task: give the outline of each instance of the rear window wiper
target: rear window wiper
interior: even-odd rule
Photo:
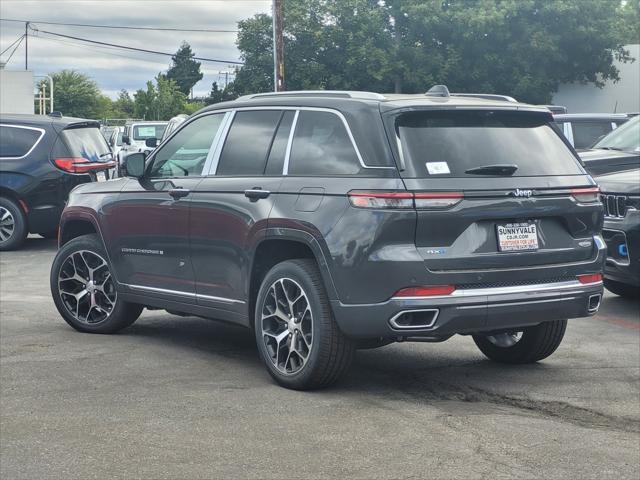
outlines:
[[[508,176],[512,175],[517,171],[518,167],[517,165],[509,164],[495,164],[491,165],[487,165],[478,167],[471,168],[465,171],[466,174],[489,175],[495,175]]]

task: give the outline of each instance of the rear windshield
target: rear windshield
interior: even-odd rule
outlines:
[[[166,123],[161,125],[138,125],[133,127],[133,139],[137,141],[144,140],[151,138],[161,139],[163,134],[166,127]]]
[[[91,161],[108,160],[110,155],[110,149],[106,141],[98,128],[92,127],[87,128],[72,128],[63,130],[61,135],[65,142],[72,156],[85,158]]]
[[[584,174],[580,164],[552,127],[546,116],[528,113],[496,111],[442,111],[434,112],[420,111],[401,114],[396,120],[396,133],[400,140],[405,167],[403,176],[413,178],[436,177],[482,177],[502,175],[506,173],[497,174],[495,168],[487,168],[493,166],[508,166],[508,176],[577,175]]]

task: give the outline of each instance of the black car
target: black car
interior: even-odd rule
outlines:
[[[471,335],[482,352],[496,362],[531,363],[549,356],[561,343],[568,319],[593,315],[600,305],[606,248],[600,234],[604,214],[597,187],[552,123],[549,110],[511,102],[445,95],[441,86],[436,95],[383,95],[367,92],[293,92],[254,95],[211,106],[190,117],[151,154],[133,153],[124,160],[128,178],[79,187],[72,192],[61,221],[60,248],[51,270],[51,294],[62,317],[78,331],[102,333],[115,332],[135,322],[144,307],[161,308],[180,315],[195,315],[232,322],[253,329],[261,358],[271,375],[284,386],[301,389],[327,386],[345,372],[356,348],[381,346],[396,341],[443,341],[455,334]]]
[[[640,116],[635,116],[623,125],[617,128],[595,144],[590,150],[582,150],[578,152],[585,165],[585,168],[593,175],[600,175],[624,170],[633,169],[640,167]]]
[[[115,166],[108,146],[100,131],[100,125],[93,121],[68,117],[29,115],[14,115],[2,114],[0,118],[0,250],[10,250],[20,247],[28,233],[37,233],[47,238],[54,238],[57,234],[59,219],[71,189],[80,184],[95,181],[99,176],[105,176],[104,170]]]
[[[577,149],[587,149],[591,147],[598,141],[611,132],[628,121],[632,117],[627,114],[607,114],[598,113],[594,114],[558,114],[554,115],[554,121],[572,145]]]
[[[603,236],[608,248],[607,258],[604,273],[604,284],[607,289],[618,295],[630,298],[640,299],[640,169],[634,169],[612,174],[605,175],[595,178],[600,185],[605,213]]]

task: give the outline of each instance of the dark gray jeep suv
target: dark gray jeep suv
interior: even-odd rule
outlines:
[[[380,346],[396,341],[443,341],[455,334],[471,335],[482,352],[493,360],[510,363],[536,362],[552,354],[563,338],[567,319],[594,314],[599,307],[606,247],[599,234],[604,218],[597,186],[555,127],[549,110],[523,104],[451,95],[441,87],[435,94],[402,96],[359,92],[293,92],[255,95],[208,107],[188,119],[148,157],[139,152],[125,158],[127,177],[74,189],[61,220],[60,248],[51,270],[51,290],[58,310],[71,326],[83,332],[111,333],[133,324],[144,307],[161,308],[179,315],[194,315],[236,323],[254,330],[260,356],[270,374],[283,386],[299,389],[325,387],[347,370],[355,349]]]

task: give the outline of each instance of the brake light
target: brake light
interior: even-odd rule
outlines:
[[[593,187],[587,188],[575,189],[571,190],[571,195],[577,202],[582,203],[590,203],[597,202],[599,199],[600,190],[599,187]]]
[[[582,284],[587,284],[598,283],[602,282],[602,274],[598,273],[596,274],[590,274],[578,275],[577,277],[578,281]]]
[[[456,287],[452,285],[441,285],[439,286],[424,286],[404,288],[395,293],[394,297],[423,297],[434,296],[449,295],[455,291]]]
[[[385,209],[409,209],[413,208],[413,194],[409,192],[373,192],[353,191],[348,194],[350,202],[352,206],[362,208]]]
[[[86,173],[94,171],[104,170],[115,167],[115,161],[105,162],[90,162],[88,159],[79,157],[74,157],[72,158],[58,158],[54,160],[54,164],[59,168],[70,173]]]
[[[462,192],[387,192],[365,191],[353,191],[348,194],[351,205],[361,208],[386,209],[409,209],[413,208],[424,209],[436,209],[449,208],[460,202],[464,196]]]

